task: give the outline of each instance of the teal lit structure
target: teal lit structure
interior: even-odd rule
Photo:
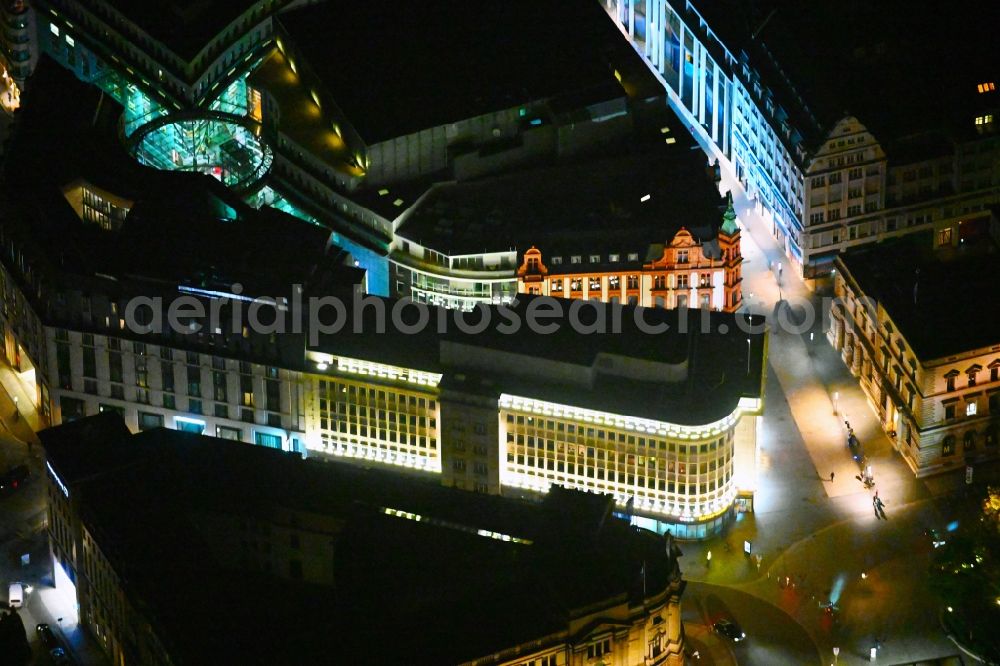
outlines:
[[[287,186],[288,174],[272,174],[280,132],[278,118],[265,119],[266,93],[248,84],[248,79],[276,49],[276,34],[271,17],[286,4],[285,0],[249,0],[215,8],[196,25],[158,27],[162,13],[115,0],[83,0],[76,2],[37,1],[32,4],[37,17],[37,47],[82,79],[100,88],[123,107],[119,133],[126,149],[140,163],[158,169],[200,173],[214,177],[257,207],[268,205],[334,231],[335,242],[351,252],[356,265],[368,270],[368,291],[380,295],[389,295],[388,235],[354,234],[353,221],[296,187]],[[142,43],[142,53],[103,30],[102,23],[122,34],[135,33],[135,27],[163,43]],[[169,30],[195,35],[175,37]]]

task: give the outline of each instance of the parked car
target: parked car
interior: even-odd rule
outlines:
[[[0,477],[0,493],[6,493],[17,489],[22,486],[29,476],[29,468],[25,465],[18,465],[10,469]]]
[[[36,624],[36,630],[39,640],[46,649],[50,649],[58,647],[58,642],[53,632],[48,624],[44,623]]]
[[[24,589],[22,584],[18,582],[14,582],[9,585],[8,602],[9,607],[14,608],[21,608],[24,603]]]
[[[720,620],[713,625],[713,629],[718,633],[735,642],[739,642],[746,639],[746,635],[740,627],[739,625],[729,620]]]

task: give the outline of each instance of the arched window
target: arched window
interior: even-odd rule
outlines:
[[[954,454],[955,448],[955,436],[950,435],[945,437],[942,443],[942,456],[949,456]]]
[[[976,433],[973,431],[969,431],[965,433],[963,441],[964,449],[966,452],[975,450]]]

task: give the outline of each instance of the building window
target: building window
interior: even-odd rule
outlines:
[[[628,256],[628,261],[638,261],[639,257],[638,253],[629,253]]]
[[[945,420],[955,419],[955,407],[952,403],[952,405],[945,405]]]
[[[688,263],[688,250],[679,250],[677,253],[677,263],[683,264]]]
[[[188,394],[195,397],[201,397],[201,368],[198,366],[189,365],[187,368],[187,372]]]
[[[941,246],[947,245],[951,245],[952,241],[952,230],[950,227],[945,229],[941,229],[938,233],[938,245]]]
[[[255,444],[269,448],[278,449],[282,449],[282,439],[279,435],[255,431],[254,436]]]
[[[965,433],[963,440],[963,448],[965,452],[974,451],[976,446],[976,441],[975,443],[976,436],[975,432],[969,431]]]
[[[955,390],[955,376],[946,377],[946,390],[950,392]]]
[[[193,414],[202,414],[202,404],[201,400],[190,399],[188,403],[188,411]]]
[[[561,293],[563,290],[563,281],[561,278],[551,280],[550,287],[550,292],[555,293]]]
[[[139,412],[139,430],[147,430],[164,426],[164,419],[162,415],[148,412]]]
[[[611,639],[607,639],[587,646],[587,655],[588,659],[593,659],[601,657],[611,652]]]
[[[639,286],[639,279],[637,275],[627,275],[627,289],[632,290],[637,290]]]
[[[574,255],[572,256],[571,257],[571,264],[578,264],[582,263],[582,257],[578,255]]]
[[[219,418],[228,418],[228,405],[216,403],[214,406],[214,415]]]
[[[966,416],[975,416],[977,413],[977,402],[973,401],[966,404]]]
[[[950,435],[945,437],[942,443],[942,456],[950,456],[954,454],[955,448],[955,437]]]
[[[238,441],[242,441],[242,430],[238,428],[227,427],[223,426],[217,426],[216,436],[223,439]]]

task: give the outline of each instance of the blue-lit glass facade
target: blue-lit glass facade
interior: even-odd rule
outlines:
[[[772,99],[744,58],[735,57],[688,0],[677,0],[672,4],[662,0],[601,0],[606,10],[667,89],[670,104],[709,157],[717,161],[732,182],[739,182],[748,195],[757,201],[760,212],[773,224],[771,229],[790,257],[800,262],[804,187],[802,170],[793,157],[800,137],[785,120],[786,114]]]

